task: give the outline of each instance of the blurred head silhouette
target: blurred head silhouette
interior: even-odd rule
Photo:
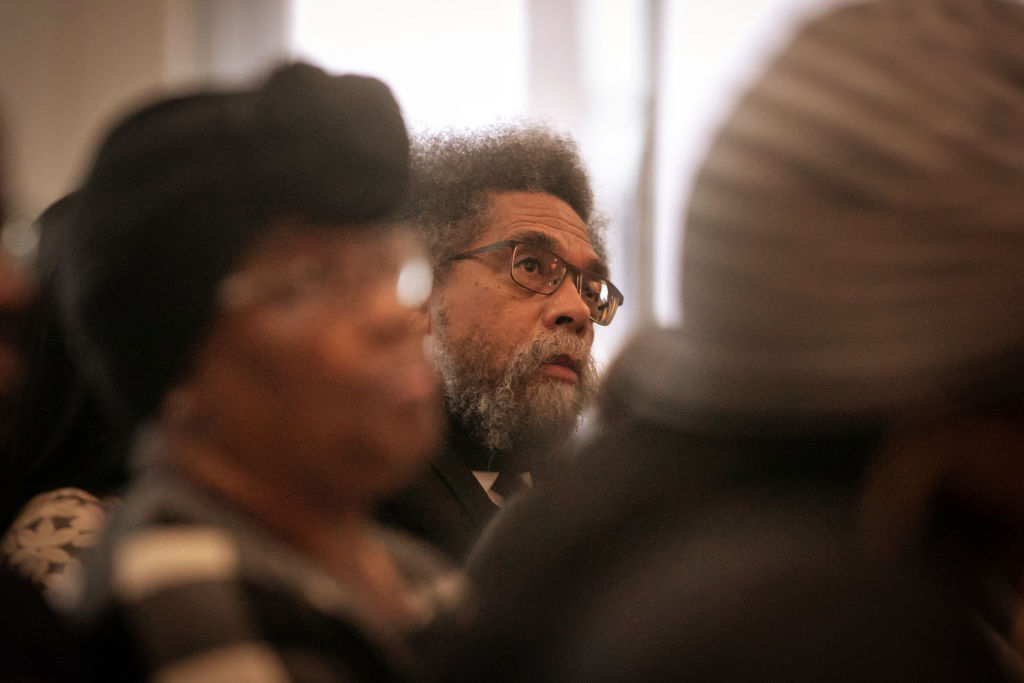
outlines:
[[[2,232],[0,232],[0,442],[5,442],[9,431],[12,409],[22,382],[24,373],[22,347],[25,322],[35,296],[34,284],[15,257],[3,245]],[[4,227],[8,218],[7,211],[9,203],[3,170],[0,170],[0,231]],[[3,140],[0,138],[0,161],[3,160]],[[0,134],[4,129],[0,125]]]
[[[701,430],[763,436],[811,436],[883,429],[896,438],[925,422],[932,434],[932,468],[958,468],[964,487],[982,486],[975,477],[999,472],[978,495],[1024,521],[1024,506],[1010,505],[1024,485],[1024,466],[1005,454],[1019,449],[1024,365],[1024,282],[1019,273],[1024,253],[1024,196],[1015,190],[1024,174],[1024,98],[1020,84],[1024,69],[1024,8],[1001,0],[893,0],[840,7],[805,25],[749,89],[717,135],[692,191],[686,223],[682,288],[685,316],[682,339],[650,339],[645,344],[673,346],[675,373],[643,367],[643,349],[617,370],[612,381],[641,388],[634,410]]]
[[[72,193],[56,201],[43,212],[36,221],[39,239],[35,271],[38,284],[38,296],[27,326],[26,349],[27,375],[15,407],[10,441],[4,454],[4,468],[8,475],[0,486],[3,491],[0,522],[4,529],[24,503],[38,493],[71,486],[102,496],[113,492],[126,481],[126,443],[103,409],[90,382],[84,379],[69,347],[58,314],[53,289],[57,255],[72,226],[70,220],[78,193]]]
[[[406,194],[409,143],[399,110],[387,87],[376,79],[351,76],[332,77],[309,65],[283,66],[258,89],[195,94],[161,101],[125,118],[105,139],[79,196],[56,282],[63,317],[85,366],[111,413],[131,425],[152,422],[208,451],[208,458],[186,458],[177,465],[223,482],[226,470],[271,487],[293,487],[309,505],[363,504],[391,488],[430,453],[439,436],[432,375],[412,313],[429,291],[429,270],[414,241],[390,216]]]

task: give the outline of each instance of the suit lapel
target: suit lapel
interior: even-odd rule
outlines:
[[[432,469],[436,475],[450,491],[477,527],[482,527],[499,509],[490,499],[472,472],[470,467],[455,449],[449,448],[432,461]]]

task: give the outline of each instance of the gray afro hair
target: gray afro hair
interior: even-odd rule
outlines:
[[[421,228],[433,266],[441,276],[451,256],[466,248],[485,227],[491,198],[495,192],[533,192],[546,193],[565,201],[586,224],[595,250],[600,258],[607,259],[604,241],[605,218],[596,214],[590,179],[573,139],[536,123],[499,124],[474,131],[448,131],[423,135],[413,140],[412,159],[412,178],[406,216]]]

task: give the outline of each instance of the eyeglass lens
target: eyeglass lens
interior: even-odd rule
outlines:
[[[251,271],[240,271],[228,276],[220,285],[219,296],[222,304],[231,310],[253,304],[288,306],[316,301],[345,302],[348,307],[353,307],[369,288],[385,283],[394,283],[396,299],[406,308],[417,308],[425,302],[431,291],[432,270],[417,243],[397,233],[379,241],[349,245],[341,249],[327,250],[314,254],[302,254],[282,264]]]
[[[518,284],[532,291],[544,294],[551,294],[556,290],[569,270],[573,271],[574,283],[588,307],[591,319],[598,324],[607,325],[614,315],[619,302],[608,281],[570,267],[559,256],[540,246],[528,244],[517,244],[513,252],[511,266],[511,277]]]

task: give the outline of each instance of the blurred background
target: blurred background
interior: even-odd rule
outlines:
[[[100,136],[116,116],[155,93],[207,83],[245,82],[280,60],[299,57],[334,71],[377,75],[391,85],[413,131],[480,126],[521,117],[539,119],[576,137],[593,177],[598,204],[608,217],[613,279],[626,296],[615,325],[599,330],[594,348],[599,361],[607,362],[636,327],[646,323],[677,324],[680,318],[677,282],[681,220],[689,184],[718,120],[737,92],[798,19],[839,0],[0,0],[0,172],[10,195],[2,238],[8,250],[30,254],[33,247],[32,219],[50,203],[75,187]]]

